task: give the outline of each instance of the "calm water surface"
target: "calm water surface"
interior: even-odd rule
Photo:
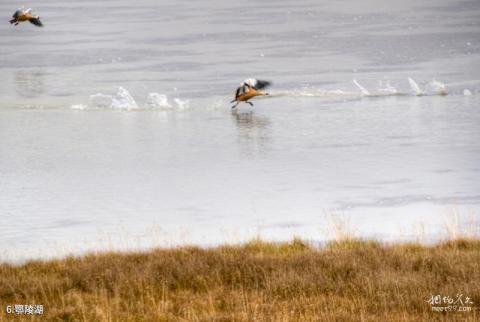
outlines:
[[[452,214],[458,214],[459,229],[479,229],[480,209],[480,2],[476,1],[328,1],[175,1],[85,1],[74,3],[51,0],[34,5],[46,28],[23,24],[14,28],[5,23],[0,26],[0,260],[17,260],[48,257],[106,249],[127,249],[187,243],[205,245],[241,241],[257,236],[281,241],[296,236],[316,241],[332,238],[337,223],[355,235],[386,240],[434,240],[445,236],[445,225],[452,225]],[[229,102],[238,83],[249,76],[273,80],[270,97],[256,100],[254,109],[244,105],[232,113]],[[0,11],[8,18],[18,5],[19,1],[2,1]]]

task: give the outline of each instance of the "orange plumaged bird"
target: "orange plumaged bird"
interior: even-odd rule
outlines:
[[[31,23],[39,27],[43,27],[43,23],[40,21],[40,17],[32,14],[32,12],[31,14],[32,8],[26,9],[21,8],[16,11],[15,12],[12,17],[14,19],[10,20],[11,25],[12,24],[17,25],[21,22],[29,21]]]
[[[270,94],[260,91],[263,89],[271,85],[270,81],[259,80],[255,79],[245,79],[240,85],[237,89],[235,94],[235,98],[230,102],[232,103],[237,102],[232,108],[236,108],[240,102],[244,102],[250,104],[252,107],[253,105],[249,100],[257,96],[264,96]]]

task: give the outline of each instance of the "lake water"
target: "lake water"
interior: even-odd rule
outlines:
[[[282,241],[296,236],[317,242],[335,237],[335,226],[355,236],[391,240],[434,240],[444,237],[449,227],[479,230],[480,208],[480,7],[479,1],[302,1],[126,1],[122,0],[69,2],[45,1],[34,5],[46,28],[25,23],[13,28],[6,20],[0,27],[0,260],[19,260],[60,256],[99,250],[134,249],[190,243],[202,245],[244,241],[257,236]],[[269,97],[254,100],[254,108],[242,103],[235,112],[229,103],[238,84],[249,76],[273,81]],[[0,10],[6,18],[18,7],[19,1],[1,1]]]

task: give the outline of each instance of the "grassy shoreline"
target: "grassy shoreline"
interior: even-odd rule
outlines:
[[[0,264],[0,321],[20,320],[79,321],[338,321],[477,321],[480,317],[480,240],[455,240],[427,246],[412,243],[404,244],[388,244],[363,240],[346,240],[330,243],[319,249],[299,240],[286,243],[271,243],[255,240],[243,245],[211,248],[185,247],[161,249],[138,253],[108,253],[65,258],[60,260],[34,261],[22,265]],[[433,295],[449,296],[455,299],[457,294],[469,297],[474,304],[465,305],[472,308],[467,312],[434,312],[427,300]],[[44,306],[44,315],[6,314],[6,306],[15,304],[39,304]]]

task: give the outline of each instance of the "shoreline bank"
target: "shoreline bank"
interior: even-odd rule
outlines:
[[[243,245],[206,248],[188,246],[139,252],[114,253],[110,252],[46,261],[33,261],[20,265],[0,264],[0,286],[1,320],[21,316],[41,320],[110,321],[141,320],[220,320],[250,321],[255,320],[312,321],[316,320],[423,321],[427,320],[472,321],[478,319],[480,298],[480,239],[458,239],[427,246],[416,243],[387,244],[375,241],[352,239],[330,242],[319,248],[296,238],[292,242],[276,243],[254,240]],[[15,311],[15,305],[42,306],[42,314],[28,316]],[[458,303],[440,303],[445,297]],[[436,296],[440,296],[440,302],[436,303]],[[9,305],[12,313],[6,313]]]

